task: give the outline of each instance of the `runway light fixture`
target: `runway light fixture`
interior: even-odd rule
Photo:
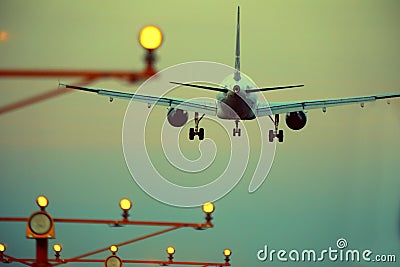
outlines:
[[[123,266],[121,258],[119,258],[119,257],[115,255],[112,255],[106,258],[104,266],[107,267],[121,267]]]
[[[123,210],[123,214],[122,215],[125,221],[126,220],[127,220],[129,216],[129,210],[130,210],[132,206],[132,202],[127,198],[122,198],[119,203],[120,208]]]
[[[229,263],[228,262],[230,261],[230,257],[232,253],[230,249],[225,249],[223,252],[223,253],[225,257],[225,262]]]
[[[205,211],[206,215],[206,220],[207,224],[210,224],[212,219],[211,215],[214,211],[215,209],[215,205],[211,202],[207,202],[203,204],[202,209],[204,213]]]
[[[129,211],[131,209],[132,205],[131,201],[129,199],[125,198],[124,198],[120,200],[120,208],[125,211]]]
[[[211,202],[206,202],[208,203],[204,203],[202,207],[203,211],[207,214],[208,213],[212,214],[215,209],[215,207],[213,203]]]
[[[40,210],[45,210],[45,209],[48,205],[48,200],[45,196],[41,195],[39,196],[38,196],[36,201],[37,205],[42,209]]]
[[[158,48],[162,43],[163,39],[163,36],[161,30],[157,27],[153,25],[149,25],[142,28],[139,35],[139,41],[142,47],[148,50],[154,50]]]
[[[112,245],[112,247],[111,245],[109,249],[113,254],[114,256],[118,250],[118,246],[114,245]]]
[[[0,243],[0,253],[4,253],[2,252],[6,251],[6,245],[2,243]]]
[[[169,246],[168,248],[167,246],[166,252],[167,252],[169,256],[168,257],[169,261],[172,261],[173,260],[173,256],[175,253],[175,248],[173,246]]]
[[[53,251],[54,249],[56,259],[59,259],[60,256],[60,252],[62,251],[62,246],[59,244],[54,244],[53,247]]]

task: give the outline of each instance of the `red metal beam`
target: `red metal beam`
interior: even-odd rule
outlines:
[[[63,88],[57,88],[59,89],[54,89],[41,94],[18,101],[4,106],[0,107],[0,115],[6,113],[10,112],[17,109],[30,105],[61,95],[74,91],[69,89]],[[89,80],[89,78],[77,83],[80,85],[86,85],[89,83],[94,81],[94,79],[90,78]]]
[[[119,247],[136,242],[152,237],[175,230],[181,228],[179,227],[174,227],[152,233],[153,234],[151,234],[140,237],[124,242],[117,244],[115,244]],[[58,264],[54,264],[54,266],[56,266],[60,264],[64,264],[70,262],[75,262],[82,259],[83,258],[90,256],[109,250],[109,246],[104,248],[100,249],[90,252],[68,259],[64,259],[60,261]]]
[[[55,222],[64,223],[78,223],[99,224],[103,224],[119,226],[122,225],[134,225],[157,226],[164,226],[183,227],[204,228],[208,228],[213,226],[211,224],[203,223],[196,223],[174,222],[167,222],[145,221],[141,221],[119,220],[109,220],[87,219],[77,219],[59,218],[55,218],[54,220]]]
[[[137,82],[137,81],[146,79],[156,74],[153,64],[154,60],[154,56],[150,50],[149,50],[145,59],[146,65],[143,71],[138,72],[126,71],[105,71],[93,70],[89,71],[85,70],[0,70],[0,77],[27,77],[31,78],[44,77],[56,78],[67,77],[79,77],[83,78],[83,81],[77,84],[81,86],[92,82],[97,79],[104,78],[112,78],[123,79],[133,83]],[[65,88],[61,88],[57,90],[53,90],[28,98],[0,107],[0,115],[36,103],[73,91]]]
[[[125,79],[131,82],[135,82],[139,80],[147,78],[151,76],[156,73],[152,67],[148,68],[141,72],[123,71],[104,71],[94,70],[90,71],[84,70],[0,70],[0,77],[20,77],[29,78],[46,77],[50,78],[73,77],[83,77],[87,79],[112,78]]]
[[[204,266],[231,266],[229,262],[223,262],[225,263],[217,262],[208,262],[176,261],[171,261],[149,260],[135,260],[121,259],[123,263],[140,264],[155,264],[163,266],[172,265],[183,265]],[[83,259],[81,260],[73,260],[68,262],[96,263],[104,263],[106,259]]]
[[[0,221],[4,221],[19,222],[27,222],[28,220],[28,218],[24,218],[12,217],[0,217]]]
[[[0,261],[0,262],[7,263],[16,262],[29,266],[33,266],[36,259],[19,259],[8,255],[3,253],[1,256],[2,261]]]
[[[209,228],[213,227],[213,224],[211,222],[201,223],[196,223],[174,222],[168,222],[146,221],[141,221],[119,220],[113,220],[91,219],[80,219],[58,218],[53,218],[54,222],[63,223],[75,223],[98,224],[103,224],[116,226],[127,225],[133,225],[154,226],[158,226],[183,227],[190,227],[198,229]],[[28,218],[6,217],[0,217],[0,221],[26,222],[28,221]]]
[[[121,259],[123,263],[140,264],[155,264],[163,266],[172,265],[184,265],[203,266],[207,267],[208,266],[231,266],[230,262],[206,262],[184,261],[172,261],[150,260],[139,260]],[[59,262],[64,260],[52,259],[48,259],[48,262],[58,262],[58,264],[51,264],[51,266],[55,266],[59,264],[64,264],[73,262],[78,263],[104,263],[106,259],[80,259],[70,260],[67,262]],[[18,259],[7,256],[9,258],[13,261],[18,262],[26,264],[22,262],[28,262],[32,261],[33,262],[37,259]],[[34,264],[29,262],[28,266],[32,266]]]

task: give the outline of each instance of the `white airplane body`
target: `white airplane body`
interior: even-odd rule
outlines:
[[[114,98],[120,98],[147,103],[149,105],[154,105],[168,106],[169,108],[167,115],[168,120],[171,125],[177,127],[181,127],[185,125],[188,120],[188,111],[195,112],[195,128],[190,128],[189,137],[192,141],[197,134],[200,140],[204,139],[204,129],[199,127],[199,123],[204,115],[216,116],[221,119],[234,120],[237,126],[233,129],[233,135],[240,136],[241,132],[238,126],[239,121],[244,120],[252,120],[258,117],[268,116],[274,123],[275,129],[269,131],[269,141],[272,142],[276,137],[280,143],[283,141],[283,131],[278,129],[279,123],[279,114],[286,114],[286,123],[289,128],[293,130],[300,130],[306,125],[307,119],[305,111],[313,109],[321,109],[325,112],[328,107],[359,103],[363,107],[365,102],[375,101],[381,99],[386,99],[400,97],[400,93],[384,94],[343,98],[286,102],[274,102],[270,103],[258,101],[258,92],[300,87],[305,85],[295,85],[261,88],[257,88],[255,84],[248,78],[240,73],[240,11],[238,6],[235,65],[235,71],[222,82],[220,86],[212,86],[188,83],[170,82],[179,85],[210,90],[218,92],[215,101],[210,102],[144,95],[110,90],[98,88],[86,87],[63,84],[66,88],[69,88],[92,92],[109,97],[111,101]],[[199,118],[199,114],[204,114],[200,117]]]

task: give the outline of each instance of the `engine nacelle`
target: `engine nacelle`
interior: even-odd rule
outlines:
[[[170,108],[168,111],[167,116],[168,121],[170,124],[171,125],[175,127],[181,127],[185,125],[188,120],[188,114],[186,111],[179,109]]]
[[[296,112],[291,112],[286,115],[286,123],[289,128],[293,130],[298,130],[302,129],[306,125],[307,119],[306,115],[303,111],[300,111]]]

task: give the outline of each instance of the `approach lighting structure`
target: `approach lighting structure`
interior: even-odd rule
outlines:
[[[116,251],[111,253],[113,253],[113,254],[107,257],[104,264],[104,267],[122,267],[122,262],[121,258],[116,255]],[[117,248],[117,250],[118,250],[117,246],[111,246],[110,249],[110,251],[113,247],[113,249]]]
[[[168,248],[167,246],[166,252],[168,253],[168,257],[169,261],[173,262],[172,261],[173,259],[173,255],[175,254],[175,248],[173,246],[169,246]]]
[[[120,200],[119,205],[122,210],[123,210],[123,214],[122,215],[125,221],[126,220],[127,220],[129,216],[129,210],[130,210],[132,206],[132,202],[127,198],[124,198]]]
[[[114,245],[112,245],[112,247],[111,245],[109,249],[113,254],[114,256],[118,250],[118,246]]]
[[[90,84],[102,78],[112,78],[127,81],[131,83],[135,83],[142,80],[145,80],[157,73],[155,66],[156,59],[154,51],[163,43],[163,35],[161,31],[158,27],[151,25],[142,28],[139,35],[138,41],[145,50],[146,52],[144,57],[143,57],[145,65],[143,69],[138,71],[124,70],[120,71],[112,70],[86,70],[78,69],[72,70],[36,69],[31,70],[23,69],[0,69],[0,78],[4,77],[13,78],[17,77],[26,78],[51,78],[55,79],[74,78],[80,78],[80,81],[75,82],[75,85],[82,86]],[[59,88],[55,90],[54,89],[4,105],[0,105],[0,115],[58,96],[74,91],[66,88]],[[5,41],[9,38],[7,31],[0,31],[0,42]]]
[[[119,247],[127,245],[183,228],[192,228],[198,230],[203,230],[214,227],[211,222],[211,215],[216,208],[212,202],[205,203],[202,207],[203,212],[207,214],[207,222],[184,222],[150,221],[127,220],[128,212],[132,207],[132,202],[126,198],[122,198],[119,203],[120,208],[124,211],[124,218],[120,220],[90,219],[53,218],[45,209],[49,203],[48,199],[45,196],[41,195],[35,200],[40,209],[27,218],[5,217],[0,217],[0,222],[22,222],[27,224],[27,238],[36,239],[36,258],[16,258],[8,255],[4,252],[6,248],[5,244],[0,243],[0,263],[8,263],[17,262],[30,267],[39,267],[64,265],[68,263],[100,263],[107,267],[121,267],[127,263],[146,264],[153,266],[183,265],[188,266],[215,266],[220,267],[227,266],[231,266],[230,261],[231,250],[226,249],[222,252],[225,256],[225,261],[219,262],[197,261],[174,261],[175,248],[172,246],[167,246],[166,251],[168,258],[163,260],[145,259],[126,259],[122,260],[117,254]],[[74,257],[61,259],[60,254],[63,249],[62,245],[58,243],[54,243],[52,247],[55,257],[53,258],[48,258],[49,252],[48,239],[55,237],[54,223],[104,224],[110,226],[134,225],[139,226],[159,226],[164,228],[164,229],[136,237],[132,239],[99,249],[82,254]],[[112,254],[107,257],[97,258],[86,258],[105,251],[110,251]]]
[[[6,248],[5,244],[1,243],[0,244],[0,262],[4,262],[3,255],[3,254],[6,249]]]
[[[230,257],[232,253],[230,249],[225,249],[223,252],[223,253],[225,257],[225,261],[227,264],[230,260]]]
[[[147,49],[147,53],[144,59],[146,63],[145,72],[146,73],[150,76],[156,73],[154,66],[155,58],[154,51],[161,45],[163,40],[163,36],[161,30],[157,27],[153,25],[149,25],[142,28],[139,34],[139,42],[143,48]]]
[[[52,217],[49,213],[44,210],[48,205],[48,200],[45,196],[41,195],[37,197],[36,203],[39,206],[41,210],[34,213],[29,217],[27,225],[26,236],[28,238],[40,239],[45,238],[55,238],[54,229],[54,222]]]
[[[59,260],[60,254],[60,253],[62,250],[62,246],[59,244],[54,244],[53,247],[53,249],[55,253],[56,260]]]
[[[203,212],[206,213],[206,222],[207,224],[211,224],[211,220],[212,220],[211,214],[213,213],[215,209],[215,205],[211,202],[206,202],[208,203],[204,203],[202,207]]]

